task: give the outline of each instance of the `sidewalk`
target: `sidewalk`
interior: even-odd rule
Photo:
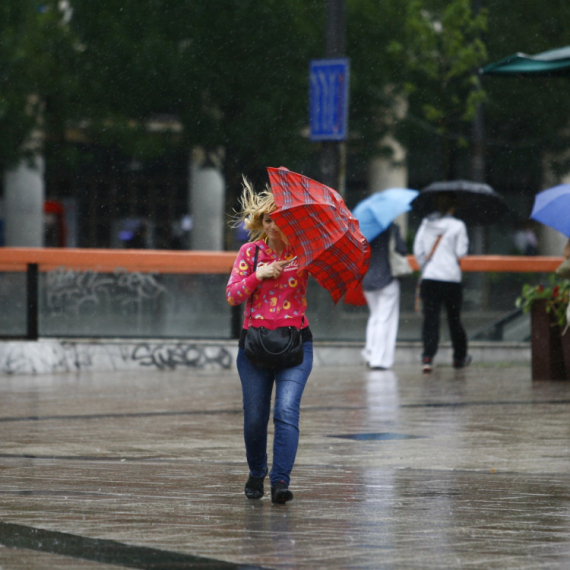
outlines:
[[[422,375],[418,365],[400,364],[391,371],[367,371],[363,365],[315,367],[303,398],[300,448],[290,484],[296,498],[285,506],[272,505],[268,497],[253,502],[242,495],[247,472],[244,456],[239,382],[235,368],[134,372],[93,372],[0,376],[0,545],[0,567],[12,570],[154,568],[265,569],[530,569],[570,568],[570,449],[569,442],[570,383],[531,383],[529,364],[486,363],[456,371],[443,361],[431,375]]]

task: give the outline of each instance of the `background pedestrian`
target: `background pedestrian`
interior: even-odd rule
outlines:
[[[392,223],[389,227],[370,242],[371,252],[370,266],[362,282],[363,291],[370,312],[366,329],[366,340],[365,347],[362,353],[368,367],[374,370],[385,370],[391,368],[394,362],[395,348],[399,321],[400,281],[392,275],[389,259],[390,238],[395,239],[395,249],[401,255],[407,255],[407,249],[402,239],[398,224]]]
[[[438,349],[441,307],[445,306],[453,351],[453,366],[458,369],[470,364],[471,358],[467,352],[467,336],[461,322],[461,311],[463,296],[462,275],[459,259],[467,254],[469,244],[465,223],[453,216],[456,204],[456,195],[451,192],[441,192],[433,196],[437,211],[424,218],[415,237],[413,249],[415,257],[421,270],[421,279],[420,292],[423,309],[422,340],[423,342],[422,367],[424,373],[431,373],[433,364],[433,359]]]

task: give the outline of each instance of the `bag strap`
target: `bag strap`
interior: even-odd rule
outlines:
[[[416,312],[420,312],[420,287],[422,279],[422,275],[427,265],[432,258],[444,234],[440,234],[437,238],[429,254],[426,258],[426,260],[420,274],[416,287],[414,307]]]
[[[260,249],[258,245],[256,245],[255,255],[254,256],[253,271],[255,272],[256,270],[258,258],[259,250]],[[249,321],[249,325],[251,325],[252,302],[253,293],[251,297],[250,295],[250,302]],[[301,323],[301,329],[303,328],[303,324],[305,319],[305,316],[303,315]]]
[[[389,240],[388,247],[389,251],[391,250],[395,251],[396,245],[396,240],[395,229],[394,224],[391,224],[389,231]]]
[[[258,260],[259,248],[260,250],[259,245],[256,245],[253,267],[253,271],[255,274]],[[253,298],[252,300],[253,294],[252,294],[249,299],[250,303],[249,320],[249,325],[251,325],[252,304],[253,300]]]
[[[440,234],[437,238],[429,254],[426,258],[426,264],[424,264],[424,269],[427,264],[432,258],[444,234]]]

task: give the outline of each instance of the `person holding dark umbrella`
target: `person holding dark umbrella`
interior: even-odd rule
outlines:
[[[455,192],[438,192],[432,197],[437,210],[423,219],[414,241],[413,251],[421,271],[420,293],[423,309],[422,339],[423,343],[422,368],[424,373],[432,372],[433,360],[438,350],[441,307],[445,306],[453,349],[453,367],[462,368],[468,365],[472,359],[467,352],[467,336],[461,322],[462,288],[462,275],[459,259],[467,254],[469,244],[465,223],[453,216],[457,201]]]

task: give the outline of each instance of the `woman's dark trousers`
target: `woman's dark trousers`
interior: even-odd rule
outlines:
[[[461,322],[460,316],[463,296],[462,292],[463,288],[461,283],[422,279],[420,292],[423,306],[423,325],[422,329],[423,351],[423,357],[433,358],[437,352],[439,339],[441,305],[445,306],[453,351],[453,361],[463,361],[467,354],[467,337]]]

